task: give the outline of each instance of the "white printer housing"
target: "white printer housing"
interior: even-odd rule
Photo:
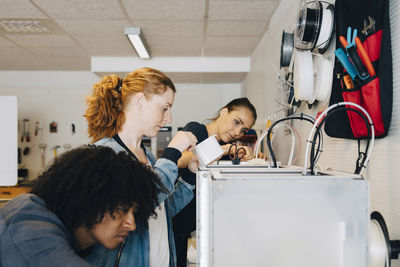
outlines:
[[[369,263],[368,245],[369,235],[369,190],[368,181],[357,175],[349,174],[335,174],[321,173],[317,175],[303,175],[301,168],[274,168],[251,166],[226,166],[210,165],[197,173],[197,267],[241,267],[245,266],[300,267],[366,267]]]

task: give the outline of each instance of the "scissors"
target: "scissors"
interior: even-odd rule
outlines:
[[[228,151],[229,156],[232,161],[232,164],[237,165],[239,164],[241,159],[246,155],[246,150],[242,147],[238,148],[238,145],[236,144],[231,144]]]

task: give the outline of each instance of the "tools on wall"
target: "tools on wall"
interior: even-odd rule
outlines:
[[[39,146],[41,157],[41,168],[44,168],[45,166],[45,152],[47,145],[44,143],[40,143]]]
[[[52,121],[49,125],[49,129],[50,133],[57,133],[57,123],[54,121]]]
[[[25,168],[34,169],[29,172],[33,174],[26,178],[29,180],[33,179],[45,169],[48,161],[55,159],[60,154],[72,149],[73,145],[72,144],[76,130],[76,123],[64,122],[61,125],[54,120],[47,122],[40,120],[35,120],[33,125],[28,123],[33,119],[29,118],[25,118],[19,121],[19,152],[18,160],[24,163],[23,167]],[[47,129],[42,127],[45,124],[50,125]],[[45,155],[48,153],[52,153],[52,155]],[[63,144],[61,141],[68,141]],[[58,149],[62,147],[61,151]]]
[[[36,121],[35,124],[35,136],[37,136],[42,137],[43,129],[43,125],[42,121]]]
[[[335,11],[337,18],[335,26],[336,38],[335,56],[339,60],[335,61],[330,103],[332,104],[344,101],[358,104],[367,110],[371,117],[376,131],[376,137],[381,138],[386,136],[390,127],[393,102],[393,86],[390,23],[388,1],[343,0],[337,0],[335,4]],[[325,126],[325,132],[331,137],[351,139],[364,139],[368,136],[367,129],[359,115],[349,112],[327,119]],[[357,12],[353,11],[357,7]]]
[[[25,139],[25,142],[30,142],[29,129],[29,119],[23,119],[23,129],[21,138],[21,142],[24,142]]]

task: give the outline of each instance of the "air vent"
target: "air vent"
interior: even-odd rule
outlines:
[[[49,32],[49,30],[43,25],[42,25],[40,21],[32,21],[12,20],[2,20],[1,22],[0,20],[0,24],[4,29],[4,30],[10,33],[40,33]]]

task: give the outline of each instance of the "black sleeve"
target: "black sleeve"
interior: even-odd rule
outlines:
[[[173,161],[176,165],[179,159],[182,155],[182,154],[178,149],[171,147],[166,147],[163,152],[160,158],[164,158],[168,159],[172,161]]]
[[[201,124],[197,122],[190,122],[181,130],[186,131],[188,131],[194,134],[198,140],[197,144],[203,141],[208,138],[208,133],[205,125]],[[184,180],[188,183],[194,185],[196,184],[196,174],[191,172],[188,168],[179,169],[179,174],[182,178]]]
[[[181,130],[186,131],[192,132],[195,135],[198,140],[198,143],[203,141],[204,140],[208,137],[207,131],[205,125],[195,122],[190,122]],[[161,158],[165,158],[170,160],[177,164],[177,162],[181,156],[182,155],[180,151],[174,148],[167,147],[164,151],[161,157]]]
[[[188,131],[194,134],[198,140],[198,144],[199,143],[203,141],[208,138],[208,133],[205,125],[197,122],[189,122],[183,129],[183,131]]]
[[[188,168],[180,168],[178,174],[179,172],[179,176],[181,176],[183,180],[192,185],[195,185],[196,183],[196,174],[191,172]]]

